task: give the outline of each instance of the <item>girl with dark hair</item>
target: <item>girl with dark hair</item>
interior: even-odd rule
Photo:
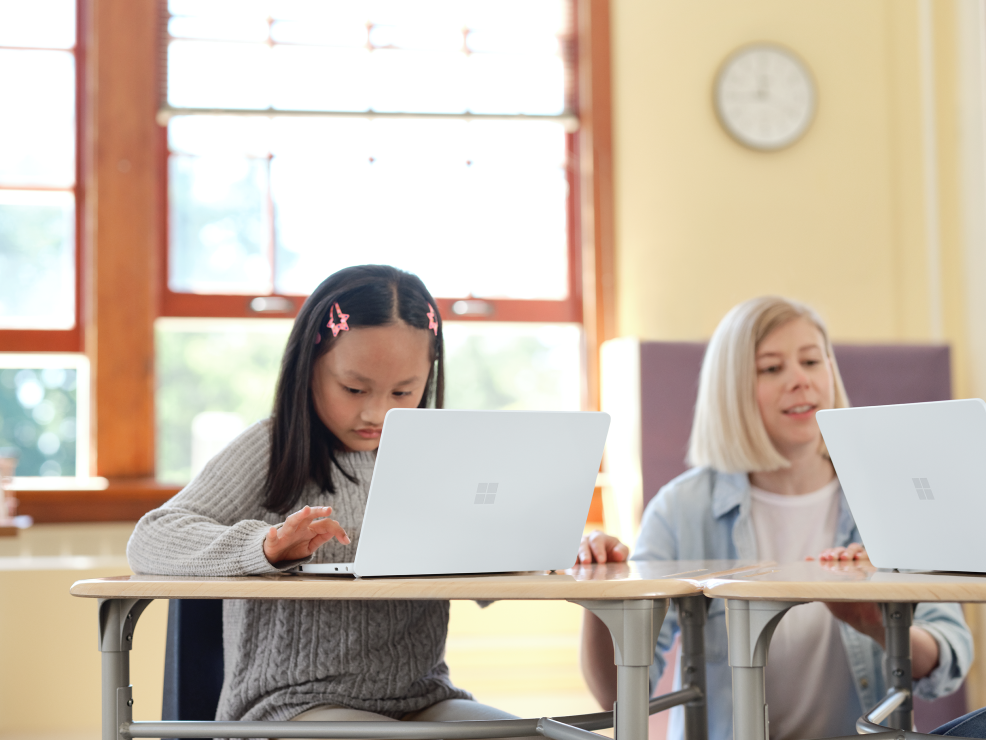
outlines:
[[[357,543],[384,417],[391,408],[442,407],[444,386],[442,321],[434,300],[418,277],[391,267],[370,265],[342,269],[324,280],[302,306],[285,349],[271,418],[252,426],[212,459],[186,489],[139,521],[128,545],[128,558],[135,573],[193,576],[239,576],[285,571],[307,562],[351,561]],[[409,720],[503,719],[512,716],[479,703],[451,683],[443,656],[449,609],[447,601],[294,601],[252,600],[223,602],[225,677],[216,718],[227,720]]]

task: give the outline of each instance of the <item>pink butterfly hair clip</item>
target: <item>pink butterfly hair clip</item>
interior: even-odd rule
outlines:
[[[437,336],[439,327],[435,310],[429,302],[428,306],[429,310],[427,316],[429,320],[428,329],[433,331],[436,337]]]
[[[340,331],[349,331],[348,320],[350,315],[342,312],[337,302],[330,309],[329,320],[326,326],[332,331],[333,337],[337,337]],[[336,313],[338,318],[338,323],[335,323],[333,316],[333,309]]]

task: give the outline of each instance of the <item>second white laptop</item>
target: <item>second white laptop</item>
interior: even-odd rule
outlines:
[[[609,414],[594,412],[481,411],[394,409],[386,415],[354,562],[302,565],[301,572],[382,576],[558,570],[572,567],[586,520],[610,422]]]
[[[983,533],[986,520],[986,403],[978,398],[914,404],[826,410],[817,412],[817,421],[871,562],[881,568],[978,572],[986,572],[986,549],[983,545]]]

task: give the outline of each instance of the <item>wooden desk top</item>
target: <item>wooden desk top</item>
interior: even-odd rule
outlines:
[[[742,564],[736,561],[667,561],[661,562],[606,564],[575,568],[562,572],[395,578],[361,578],[299,574],[279,574],[244,577],[121,576],[78,581],[69,589],[72,595],[82,597],[121,598],[396,599],[557,600],[662,599],[701,593],[703,579],[741,569],[757,568],[757,564]]]
[[[986,602],[986,575],[925,573],[880,571],[868,563],[835,563],[825,565],[815,561],[765,567],[729,575],[716,575],[704,581],[704,593],[709,597],[749,600],[819,601],[973,602]]]

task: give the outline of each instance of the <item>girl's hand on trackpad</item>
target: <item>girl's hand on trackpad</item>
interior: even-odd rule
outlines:
[[[332,507],[307,507],[287,517],[280,527],[270,527],[263,544],[264,555],[272,565],[279,562],[305,559],[326,542],[333,538],[344,544],[350,544],[350,539],[338,521],[327,518],[332,511]]]

